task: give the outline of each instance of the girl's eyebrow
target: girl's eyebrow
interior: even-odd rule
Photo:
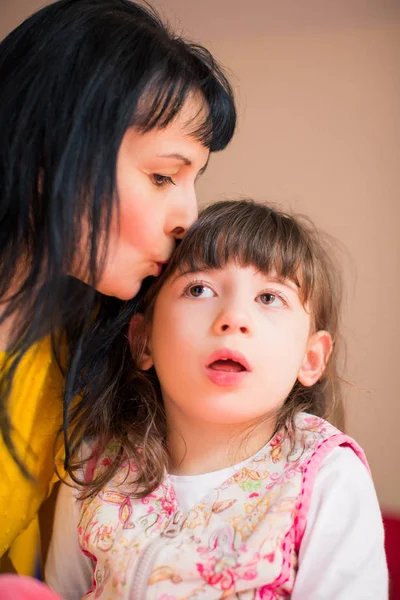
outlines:
[[[297,293],[300,289],[300,284],[297,283],[291,279],[281,277],[277,276],[268,276],[268,280],[275,283],[278,283],[285,286],[290,288]]]
[[[278,276],[279,275],[265,275],[265,277],[269,282],[273,283],[277,283],[285,286],[290,288],[297,294],[301,288],[300,284],[295,282],[294,280]],[[178,279],[192,273],[206,273],[217,269],[213,268],[208,268],[205,266],[200,267],[202,268],[188,267],[183,270],[178,269],[176,275],[172,278],[171,283],[172,284]]]
[[[196,273],[204,273],[209,272],[216,269],[206,268],[207,267],[197,268],[188,267],[183,270],[179,269],[178,269],[176,274],[172,277],[171,284],[173,284],[176,280],[189,274]]]

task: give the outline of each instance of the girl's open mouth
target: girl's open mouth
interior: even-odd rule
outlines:
[[[239,352],[225,348],[213,352],[207,360],[205,366],[207,376],[213,383],[219,386],[232,386],[240,384],[246,376],[250,373],[251,369],[250,365],[244,355]]]
[[[239,372],[246,371],[246,368],[240,363],[234,360],[230,359],[220,359],[211,363],[209,366],[210,369],[221,372],[234,372],[238,373]]]

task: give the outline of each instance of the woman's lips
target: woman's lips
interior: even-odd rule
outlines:
[[[163,271],[168,262],[169,261],[163,261],[161,262],[157,262],[156,265],[158,270],[156,276],[159,277]]]

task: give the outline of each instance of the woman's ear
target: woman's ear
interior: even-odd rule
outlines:
[[[130,322],[128,332],[128,337],[133,358],[140,370],[147,370],[151,368],[153,364],[149,342],[149,338],[147,333],[143,314],[138,313],[133,316]]]
[[[308,387],[312,386],[320,379],[324,372],[333,348],[333,343],[331,335],[326,331],[321,330],[310,336],[307,344],[307,348],[297,379],[303,386]]]

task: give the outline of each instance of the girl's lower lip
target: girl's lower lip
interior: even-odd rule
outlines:
[[[238,385],[244,380],[249,373],[250,372],[245,370],[238,372],[234,372],[218,371],[206,366],[205,370],[208,377],[214,384],[224,387]]]

